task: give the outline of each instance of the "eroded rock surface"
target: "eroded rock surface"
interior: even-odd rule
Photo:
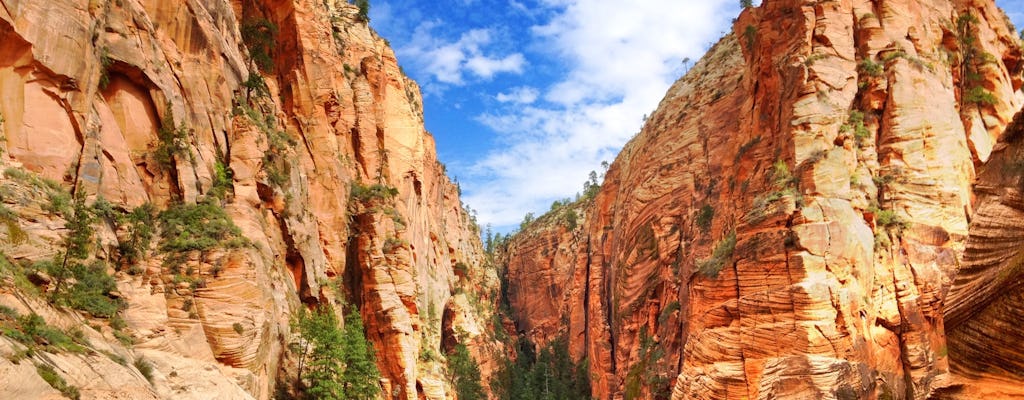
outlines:
[[[2,165],[57,182],[63,189],[128,210],[148,202],[162,209],[174,204],[206,201],[217,190],[227,191],[219,202],[250,244],[188,254],[171,262],[153,245],[134,273],[117,272],[118,293],[127,303],[125,333],[135,345],[122,345],[101,321],[84,321],[76,314],[35,304],[9,281],[2,284],[3,304],[26,312],[35,311],[55,325],[95,324],[88,339],[129,361],[124,366],[102,355],[51,357],[59,373],[86,398],[271,398],[276,382],[294,378],[297,359],[286,348],[296,338],[288,323],[299,307],[343,301],[359,307],[386,383],[385,398],[452,398],[450,381],[445,374],[442,337],[457,331],[457,340],[469,342],[487,380],[490,353],[500,349],[487,330],[492,310],[471,305],[467,298],[486,304],[496,291],[497,276],[484,268],[479,234],[436,156],[434,140],[423,128],[420,88],[400,71],[392,49],[358,17],[358,9],[344,1],[159,1],[155,0],[41,1],[4,0],[0,2],[0,96]],[[20,195],[2,198],[19,215],[11,229],[0,229],[0,249],[14,261],[34,262],[57,254],[65,220],[42,210],[46,192],[9,176],[2,181]],[[34,379],[22,386],[0,384],[0,398],[42,398],[54,392]],[[110,261],[124,231],[103,223],[95,258]],[[155,367],[151,385],[130,363],[141,356]],[[31,374],[32,364],[2,365],[4,378]],[[243,40],[247,31],[270,38],[274,45],[260,50]],[[442,320],[445,310],[458,310],[458,319]],[[265,89],[251,79],[255,73],[267,83]],[[365,194],[376,187],[386,195]],[[459,263],[469,272],[456,276]],[[18,352],[13,343],[2,351]]]
[[[1003,195],[1000,207],[978,196],[993,189],[975,189],[977,170],[991,160],[1001,137],[1022,103],[1020,40],[992,1],[811,1],[777,0],[743,11],[729,34],[671,88],[638,137],[630,142],[611,166],[583,224],[573,232],[558,224],[538,223],[512,239],[507,261],[513,296],[519,326],[539,342],[567,333],[572,356],[589,362],[595,397],[696,399],[855,398],[922,399],[960,379],[949,366],[977,367],[977,352],[991,342],[975,340],[1014,315],[1011,286],[953,295],[968,297],[1000,292],[988,314],[957,324],[947,341],[944,302],[961,269],[972,257],[969,235],[999,235],[978,218],[1010,224]],[[1021,358],[1004,351],[997,365],[1012,372]],[[997,245],[1010,249],[1011,232]],[[992,236],[976,246],[997,246]]]

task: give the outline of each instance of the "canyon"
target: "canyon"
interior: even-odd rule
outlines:
[[[1020,245],[1024,240],[1024,50],[1021,38],[992,0],[770,0],[743,10],[726,36],[670,88],[657,109],[596,183],[498,243],[482,243],[480,227],[438,158],[434,138],[425,130],[421,88],[403,72],[389,43],[370,28],[364,2],[337,0],[0,0],[0,356],[0,399],[241,399],[302,398],[309,342],[301,328],[304,310],[329,310],[342,322],[358,315],[380,374],[374,399],[457,399],[464,385],[452,361],[465,348],[486,398],[502,397],[490,384],[531,350],[558,343],[587,373],[590,397],[600,399],[927,399],[1024,398],[1024,331],[1016,323],[1024,312]]]
[[[540,343],[565,337],[572,357],[589,361],[594,398],[718,399],[833,398],[845,399],[1008,398],[1024,396],[1017,341],[1019,259],[1019,141],[1022,75],[1020,38],[1001,11],[987,1],[781,1],[746,9],[734,23],[733,30],[671,88],[656,111],[606,172],[601,190],[539,218],[511,240],[505,253],[512,313],[522,332]]]

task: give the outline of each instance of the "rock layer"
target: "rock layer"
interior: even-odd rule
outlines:
[[[449,381],[444,374],[442,340],[445,332],[460,332],[458,340],[471,341],[478,360],[499,349],[486,330],[491,310],[464,306],[466,296],[485,303],[496,291],[497,277],[484,268],[479,233],[437,158],[433,138],[424,130],[419,87],[400,71],[392,49],[358,15],[358,9],[342,0],[244,1],[67,0],[45,1],[1,0],[0,5],[0,127],[3,167],[26,170],[91,199],[103,198],[126,210],[150,201],[161,209],[177,202],[192,203],[209,198],[220,174],[231,177],[224,208],[252,246],[189,254],[180,266],[205,285],[180,284],[158,251],[141,264],[141,275],[117,274],[119,292],[128,305],[124,318],[136,345],[127,349],[113,340],[109,329],[85,329],[118,354],[144,355],[157,369],[151,386],[132,368],[108,362],[93,370],[59,362],[59,372],[87,398],[127,395],[132,398],[270,398],[277,382],[295,377],[296,359],[286,348],[295,338],[288,321],[299,307],[344,300],[359,307],[385,379],[386,398],[452,398]],[[31,205],[46,199],[28,196],[25,204],[8,203],[21,217],[14,223],[27,239],[8,229],[0,248],[15,261],[38,261],[57,252],[62,221]],[[98,231],[103,250],[94,256],[110,260],[121,233],[106,225]],[[20,309],[25,294],[5,283],[3,304]],[[79,316],[53,309],[45,315],[50,323],[72,326]],[[272,46],[258,49],[243,40],[250,33],[271,37]],[[351,193],[376,186],[395,192],[367,199]],[[0,397],[25,397],[24,388],[0,384]],[[98,376],[130,375],[131,388]],[[445,325],[441,317],[447,309],[460,309],[460,317]],[[158,154],[167,145],[178,150],[165,161]],[[469,272],[456,276],[456,264],[466,265]],[[256,73],[264,79],[266,88],[252,82]],[[2,365],[10,371],[33,367]],[[10,187],[28,188],[9,178]]]
[[[760,7],[745,9],[728,35],[670,89],[657,110],[611,166],[582,226],[570,233],[552,224],[535,224],[513,239],[507,258],[511,289],[528,292],[512,299],[519,326],[541,341],[561,333],[569,335],[573,357],[589,361],[595,398],[923,398],[956,380],[948,371],[961,328],[946,343],[943,302],[964,259],[978,203],[973,185],[977,168],[989,162],[997,142],[1021,104],[1021,41],[992,1],[765,1]],[[979,330],[992,329],[990,322],[978,321]]]

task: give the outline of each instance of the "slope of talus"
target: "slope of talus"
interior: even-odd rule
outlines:
[[[992,1],[811,1],[777,0],[743,11],[728,35],[670,89],[639,135],[627,145],[610,169],[581,226],[571,231],[555,223],[528,227],[511,241],[508,262],[511,291],[531,292],[516,303],[518,324],[542,340],[559,334],[558,321],[564,321],[574,358],[588,360],[597,398],[877,398],[922,399],[951,382],[943,303],[963,261],[976,200],[973,185],[977,168],[988,162],[997,142],[1022,103],[1020,39]]]
[[[20,314],[38,313],[52,326],[79,332],[91,343],[87,354],[51,352],[18,363],[19,343],[0,336],[1,398],[40,398],[57,393],[36,372],[36,364],[47,363],[85,398],[271,398],[275,391],[293,389],[300,359],[289,347],[298,340],[290,321],[301,307],[349,304],[358,308],[375,351],[385,398],[454,398],[444,362],[447,351],[457,342],[468,343],[488,379],[490,353],[502,350],[491,338],[491,309],[479,306],[493,300],[498,282],[494,272],[486,269],[478,231],[437,157],[432,136],[424,130],[419,87],[402,73],[387,42],[370,29],[356,7],[340,0],[242,1],[141,0],[47,1],[1,0],[0,9],[0,159],[4,225],[0,223],[0,251],[11,261],[0,285],[0,304]],[[60,193],[103,204],[118,216],[152,203],[155,211],[198,205],[221,209],[240,232],[234,244],[176,246],[162,239],[166,226],[154,223],[155,237],[136,262],[126,262],[123,255],[133,228],[119,219],[97,220],[87,262],[96,262],[115,277],[125,327],[46,301],[56,288],[46,276],[20,267],[44,262],[65,253],[71,215],[51,206]],[[148,381],[131,361],[145,358],[154,368]]]

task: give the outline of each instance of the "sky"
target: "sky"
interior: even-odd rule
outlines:
[[[684,60],[696,60],[729,29],[739,10],[739,0],[372,0],[370,13],[371,25],[391,43],[405,72],[422,85],[426,127],[436,138],[439,158],[462,187],[463,200],[475,211],[480,225],[491,224],[499,233],[513,230],[528,212],[543,214],[553,201],[573,196],[581,191],[590,171],[602,172],[601,162],[611,162],[625,143],[640,130],[645,116],[652,113],[671,84],[685,72]],[[1024,0],[997,0],[1019,27],[1024,27]]]

